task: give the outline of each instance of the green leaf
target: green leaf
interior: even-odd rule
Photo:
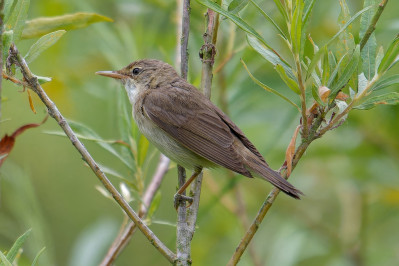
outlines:
[[[335,68],[331,75],[330,76],[330,77],[327,83],[327,87],[329,87],[330,88],[334,82],[335,82],[338,75],[338,73],[341,68],[341,64],[343,64],[344,60],[348,54],[344,54],[346,55],[342,56],[338,63],[337,63]]]
[[[277,54],[267,43],[265,39],[254,29],[238,16],[221,8],[221,6],[214,2],[210,0],[197,0],[197,2],[207,7],[224,16],[228,18],[240,28],[251,35],[255,37],[276,54]]]
[[[53,79],[50,77],[36,76],[36,77],[38,80],[39,84],[43,84],[51,81]]]
[[[319,93],[318,92],[318,88],[316,86],[312,86],[312,95],[314,99],[319,105],[323,106],[327,105],[321,100]]]
[[[373,97],[366,100],[366,101],[359,105],[354,107],[354,109],[365,110],[367,110],[375,107],[382,104],[387,105],[395,105],[399,104],[399,93],[395,92],[390,92],[392,93],[389,93]]]
[[[22,247],[24,243],[29,235],[31,231],[31,229],[30,229],[27,231],[21,236],[17,239],[7,254],[6,257],[9,262],[13,263],[18,253],[18,252]]]
[[[2,53],[3,57],[3,64],[7,63],[6,62],[6,60],[5,60],[8,56],[10,46],[13,41],[13,30],[6,30],[8,31],[4,31],[2,38],[3,38],[3,45],[2,49],[3,49]]]
[[[147,153],[149,145],[149,141],[147,139],[144,135],[141,135],[139,140],[138,151],[138,160],[139,166],[142,166],[145,160]]]
[[[34,38],[39,37],[54,31],[59,30],[72,30],[81,28],[86,27],[93,23],[102,22],[112,22],[112,19],[95,13],[78,12],[78,13],[63,15],[64,16],[48,17],[44,17],[31,20],[26,22],[26,26],[22,34],[22,39]]]
[[[14,2],[14,0],[5,0],[4,7],[4,12],[3,10],[4,16],[4,21],[7,21],[9,17],[11,12],[11,8]]]
[[[101,139],[101,137],[94,131],[90,128],[80,123],[69,120],[68,119],[68,123],[79,139],[90,140],[88,141],[93,141],[112,154],[116,157],[123,163],[131,170],[134,171],[134,163],[127,160],[122,156],[119,153],[110,143],[115,143],[115,141],[109,141]],[[46,133],[48,134],[61,136],[65,136],[66,135],[62,132],[51,132],[47,131]]]
[[[228,11],[234,13],[239,13],[242,9],[246,7],[249,1],[250,0],[232,0],[228,7]]]
[[[14,42],[17,42],[20,38],[23,30],[25,26],[25,21],[27,17],[27,13],[29,8],[30,0],[18,0],[8,20],[5,25],[5,30],[13,30],[14,34]]]
[[[390,45],[381,62],[378,69],[378,73],[383,73],[387,71],[395,62],[396,58],[397,59],[399,52],[399,36],[396,36],[395,38]]]
[[[3,265],[6,266],[13,266],[11,262],[8,260],[7,259],[5,255],[0,251],[0,258],[1,260],[0,265],[3,266]]]
[[[309,65],[308,69],[306,73],[306,80],[310,77],[318,64],[323,54],[327,48],[325,45],[322,49],[318,49],[313,56],[313,57]]]
[[[322,67],[323,71],[322,76],[322,84],[327,84],[328,80],[330,76],[330,71],[329,54],[327,49],[325,49],[323,59],[323,63]]]
[[[305,4],[304,9],[302,21],[303,24],[306,25],[308,21],[308,19],[313,9],[314,3],[315,5],[316,0],[305,0]]]
[[[302,29],[302,16],[304,7],[304,3],[303,0],[296,0],[296,4],[293,16],[291,28],[291,41],[295,54],[299,55],[300,51],[301,51]]]
[[[360,75],[359,73],[358,79],[357,94],[359,95],[366,89],[368,84],[369,84],[368,80],[363,72]]]
[[[301,93],[299,88],[297,82],[296,82],[292,79],[288,77],[283,67],[279,64],[278,63],[275,67],[276,70],[279,74],[281,78],[286,84],[289,88],[297,94],[299,95]]]
[[[155,195],[149,207],[147,215],[148,218],[151,219],[153,215],[158,208],[161,202],[161,192],[158,190]]]
[[[287,39],[286,35],[280,28],[274,20],[261,8],[260,7],[254,0],[250,0],[250,1],[258,10],[266,19],[267,20],[272,23],[272,24],[275,28],[281,35],[282,36],[286,39]]]
[[[329,97],[330,99],[334,99],[336,95],[348,82],[354,73],[357,71],[360,59],[360,47],[361,46],[357,45],[349,60],[349,61],[344,70],[343,70],[341,75],[336,82],[332,84],[333,85],[329,88],[331,89],[331,93]],[[339,66],[338,64],[337,69]]]
[[[45,250],[47,248],[43,247],[37,254],[34,259],[31,266],[35,266],[38,260],[41,255]]]
[[[267,91],[272,93],[280,97],[292,105],[297,108],[298,111],[301,112],[298,106],[289,99],[277,91],[271,88],[260,81],[252,75],[244,61],[241,58],[241,62],[251,78],[255,83]]]
[[[387,88],[388,87],[395,84],[399,84],[399,74],[395,74],[395,75],[390,76],[383,79],[379,81],[373,86],[372,90],[375,91]]]
[[[254,37],[250,35],[247,35],[247,40],[250,46],[256,51],[264,58],[268,61],[274,66],[278,64],[282,65],[289,76],[290,77],[294,79],[295,77],[292,71],[290,66],[274,53],[267,47],[265,46],[261,43]]]
[[[375,65],[375,73],[373,74],[377,75],[378,73],[378,69],[384,56],[384,50],[382,46],[381,46],[378,51],[377,56],[376,54]]]
[[[28,64],[35,60],[40,54],[58,41],[66,32],[65,30],[57,30],[59,31],[52,32],[43,36],[31,46],[28,52],[25,57],[25,60]]]
[[[362,70],[365,74],[366,78],[369,80],[374,76],[375,72],[375,61],[377,45],[376,40],[375,33],[373,32],[361,52],[362,62]],[[364,6],[374,6],[364,13],[361,17],[360,22],[360,26],[359,39],[361,40],[364,36],[371,22],[373,17],[376,10],[376,5],[378,2],[378,0],[364,0]]]
[[[288,15],[286,10],[283,5],[282,6],[281,0],[273,0],[281,14],[281,16],[282,14],[284,18],[287,22],[288,18]]]
[[[362,14],[373,7],[374,6],[369,6],[365,8],[364,8],[358,12],[348,20],[338,32],[327,42],[326,46],[327,46],[333,42],[336,38],[350,26],[356,18],[357,18]]]

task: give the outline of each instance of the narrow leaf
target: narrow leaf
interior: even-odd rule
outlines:
[[[335,97],[339,90],[343,88],[347,83],[354,73],[357,71],[360,59],[360,47],[358,44],[352,55],[349,61],[344,70],[343,70],[341,75],[335,83],[330,87],[331,91],[330,98],[335,98]]]
[[[366,89],[368,84],[368,80],[365,75],[366,74],[362,73],[358,76],[358,87],[357,91],[359,95],[360,94]]]
[[[5,30],[2,36],[3,40],[2,41],[3,47],[2,56],[3,54],[3,64],[7,63],[6,62],[6,60],[4,60],[5,59],[8,57],[9,49],[13,40],[13,30],[7,30],[6,32]]]
[[[280,28],[274,20],[253,0],[250,0],[250,1],[258,10],[266,19],[267,20],[272,23],[272,24],[275,28],[281,35],[282,36],[286,39],[287,39],[286,35]]]
[[[372,6],[367,6],[369,7],[364,8],[358,12],[348,20],[338,32],[327,42],[326,46],[327,46],[332,43],[335,39],[351,25],[355,19],[356,19],[362,14],[368,10],[372,8]]]
[[[298,106],[289,99],[277,91],[271,88],[260,81],[258,79],[254,77],[247,67],[247,66],[243,60],[241,58],[241,62],[248,73],[253,81],[258,85],[267,91],[272,93],[280,97],[292,105],[297,108],[297,109],[300,113],[300,110]]]
[[[384,78],[376,83],[373,87],[372,90],[375,91],[387,88],[388,87],[395,84],[399,84],[399,74],[397,74]]]
[[[158,208],[161,202],[161,191],[158,190],[155,195],[149,207],[147,216],[150,220],[153,216],[153,215]]]
[[[228,11],[234,13],[238,13],[248,5],[249,0],[232,0],[228,7]]]
[[[383,104],[388,105],[395,105],[399,104],[399,93],[395,92],[390,92],[392,93],[389,93],[373,97],[366,100],[366,101],[359,105],[354,107],[354,109],[365,110],[367,110],[375,107],[375,106]]]
[[[149,142],[144,135],[141,135],[139,140],[138,151],[138,162],[140,166],[142,166],[145,160],[147,153],[149,145]]]
[[[326,104],[320,99],[317,88],[316,86],[312,86],[312,95],[314,99],[319,105],[323,106]]]
[[[8,20],[5,25],[5,29],[8,30],[13,30],[14,34],[14,42],[17,42],[20,38],[23,30],[25,26],[25,21],[27,17],[27,13],[29,8],[30,0],[18,0]]]
[[[294,52],[299,55],[301,49],[302,25],[302,16],[303,12],[304,4],[303,0],[297,0],[293,16],[291,30],[291,40]]]
[[[27,231],[21,236],[17,239],[7,254],[6,257],[9,262],[13,263],[18,253],[18,252],[22,247],[24,243],[29,235],[31,231],[31,229],[30,229]]]
[[[22,38],[25,39],[39,37],[54,31],[59,30],[72,30],[81,28],[86,27],[93,23],[102,22],[112,22],[113,20],[105,16],[94,13],[77,12],[79,13],[63,15],[64,16],[48,17],[44,17],[31,20],[26,22],[26,26],[22,34]]]
[[[45,250],[47,248],[43,247],[37,254],[34,259],[31,266],[35,266],[38,260],[41,255]]]
[[[288,18],[288,14],[286,10],[283,5],[282,6],[281,0],[273,0],[281,14],[287,22]]]
[[[254,37],[250,35],[247,35],[247,40],[249,45],[256,51],[264,58],[268,61],[274,66],[278,64],[282,65],[289,77],[295,79],[295,77],[292,71],[290,66],[274,53],[267,47],[260,43],[259,40]]]
[[[31,46],[28,52],[25,57],[25,60],[28,64],[35,60],[40,54],[58,41],[66,32],[65,30],[57,30],[59,31],[52,32],[43,36]]]
[[[377,75],[379,67],[384,56],[384,50],[382,46],[381,46],[378,51],[377,56],[376,54],[375,65],[375,70],[374,74]]]
[[[14,0],[5,0],[4,7],[4,21],[7,21],[9,17],[11,12],[11,8],[14,2]]]
[[[374,76],[375,72],[375,61],[377,45],[376,40],[375,33],[373,32],[361,52],[362,62],[362,70],[365,74],[365,77],[369,80]],[[378,0],[364,0],[364,6],[374,6],[362,14],[360,21],[360,26],[359,39],[361,40],[365,34],[371,22],[373,17],[376,10],[376,5],[378,2]]]
[[[389,47],[382,60],[378,69],[378,73],[383,73],[389,69],[394,63],[399,53],[399,36],[396,36],[396,37],[392,42]]]
[[[302,22],[305,26],[307,24],[308,20],[309,17],[312,11],[314,5],[316,1],[317,0],[305,0],[305,5],[303,15]]]
[[[285,158],[287,165],[287,177],[289,177],[291,173],[292,169],[292,162],[295,152],[296,145],[296,141],[299,131],[301,127],[302,126],[298,125],[288,146],[286,150]]]
[[[197,2],[207,7],[224,16],[228,18],[233,22],[240,28],[251,35],[255,37],[260,41],[267,47],[277,54],[267,43],[265,39],[254,29],[248,24],[246,22],[236,15],[223,9],[221,6],[214,2],[210,0],[197,0]]]
[[[3,265],[6,266],[12,266],[12,263],[8,260],[7,259],[5,255],[0,251],[0,257],[1,261],[0,265],[3,266]]]
[[[299,95],[300,94],[300,90],[297,83],[292,79],[288,77],[284,69],[281,65],[277,64],[275,67],[276,70],[279,74],[281,78],[286,84],[289,88],[297,94]]]

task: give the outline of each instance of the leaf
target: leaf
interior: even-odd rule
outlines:
[[[16,137],[23,133],[24,131],[28,129],[37,127],[43,124],[47,120],[48,116],[46,116],[41,123],[35,124],[27,124],[20,127],[16,130],[14,132],[11,136],[5,135],[0,141],[0,167],[2,164],[8,156],[8,155],[11,151],[15,143],[15,141]]]
[[[362,66],[362,70],[365,74],[365,77],[369,80],[374,76],[375,72],[375,61],[377,45],[376,40],[375,33],[373,32],[366,43],[361,51],[361,56],[363,61]],[[359,39],[361,40],[364,36],[368,28],[372,21],[372,19],[376,10],[376,5],[378,2],[378,0],[364,0],[364,6],[374,6],[367,11],[361,16],[360,25]]]
[[[45,250],[47,248],[43,247],[37,254],[34,259],[31,266],[35,266],[38,260],[41,255]]]
[[[291,78],[295,79],[295,77],[292,71],[290,66],[285,62],[283,61],[267,47],[265,46],[261,43],[254,37],[250,35],[247,35],[247,40],[250,46],[261,55],[274,66],[278,65],[276,64],[282,65],[285,71],[288,75]]]
[[[59,30],[72,30],[81,28],[86,27],[93,23],[102,22],[114,22],[111,18],[94,13],[78,12],[78,13],[63,15],[62,16],[48,17],[37,18],[32,20],[26,21],[26,26],[22,34],[22,38],[25,39],[33,38],[42,36],[51,32]]]
[[[27,231],[21,236],[17,239],[7,254],[6,257],[9,262],[13,263],[18,253],[18,252],[22,247],[24,243],[29,235],[31,231],[31,229],[30,229]]]
[[[304,3],[303,0],[296,0],[296,4],[293,16],[291,28],[291,41],[295,54],[299,55],[300,51],[301,51],[302,29],[302,16],[304,7]]]
[[[305,26],[307,24],[308,20],[309,17],[313,9],[314,3],[315,5],[316,0],[305,0],[304,12],[303,13],[302,22]]]
[[[14,34],[13,40],[16,42],[20,39],[23,30],[25,26],[25,21],[27,17],[27,13],[29,8],[30,0],[18,0],[16,3],[14,8],[8,20],[5,25],[5,30],[13,30]]]
[[[336,114],[340,114],[344,112],[348,106],[348,105],[345,101],[335,100],[336,108],[335,106],[334,111]],[[347,113],[339,120],[342,121],[346,120],[346,119],[348,115],[348,113]]]
[[[6,32],[5,30],[2,36],[3,40],[2,39],[3,48],[2,46],[3,52],[2,50],[3,59],[5,59],[8,57],[9,49],[13,41],[13,39],[14,35],[13,30],[7,30]],[[6,60],[3,60],[3,64],[7,63],[6,62]]]
[[[275,28],[281,35],[282,36],[286,39],[287,39],[286,35],[280,28],[274,20],[261,8],[260,7],[254,0],[250,0],[250,1],[258,10],[266,19],[267,20],[272,23],[272,24]]]
[[[273,0],[281,14],[281,16],[282,14],[284,18],[287,22],[288,18],[288,15],[286,10],[283,5],[282,6],[281,0]]]
[[[242,9],[246,7],[249,1],[250,0],[232,0],[228,7],[228,11],[234,13],[239,13]]]
[[[341,7],[341,11],[338,18],[338,23],[340,27],[345,27],[345,30],[339,35],[339,39],[342,41],[337,45],[338,54],[344,54],[348,51],[353,50],[354,46],[355,46],[353,34],[352,36],[352,27],[350,23],[346,28],[344,24],[342,25],[351,19],[350,14],[350,13],[346,0],[339,0],[340,5]]]
[[[361,46],[357,45],[349,60],[349,61],[344,70],[343,70],[341,75],[335,83],[330,87],[331,91],[330,98],[335,98],[335,97],[339,91],[340,90],[344,87],[355,72],[356,71],[357,71],[360,59],[360,47]]]
[[[292,79],[287,76],[286,72],[285,72],[283,67],[279,64],[278,63],[275,67],[276,70],[279,74],[281,78],[286,84],[289,88],[297,94],[299,95],[301,93],[297,83]]]
[[[395,62],[396,58],[397,59],[399,52],[399,36],[396,36],[395,38],[390,45],[381,62],[378,69],[378,73],[383,73],[387,71]]]
[[[14,0],[5,0],[4,7],[4,12],[3,10],[4,16],[4,21],[7,21],[9,17],[11,12],[11,8],[14,2]]]
[[[149,207],[147,216],[150,220],[151,219],[153,215],[158,208],[161,202],[161,192],[158,190],[155,195]]]
[[[5,255],[0,251],[0,257],[1,261],[0,265],[3,266],[4,263],[4,266],[13,266],[11,262],[8,260],[7,259]]]
[[[47,77],[39,76],[35,75],[35,76],[38,80],[39,84],[43,84],[51,81],[52,79],[51,77]]]
[[[399,74],[395,74],[395,75],[390,76],[383,79],[377,82],[372,89],[374,91],[380,90],[388,87],[395,84],[399,84]]]
[[[139,166],[142,166],[145,160],[147,153],[149,145],[149,141],[147,139],[144,135],[141,135],[139,140],[138,151],[138,160]]]
[[[335,39],[351,25],[356,18],[357,18],[362,14],[374,6],[369,6],[365,8],[364,8],[358,12],[348,20],[338,32],[327,42],[325,46],[327,46],[332,43]]]
[[[65,30],[59,30],[50,33],[43,36],[36,42],[31,46],[28,52],[25,56],[25,60],[28,64],[35,60],[40,54],[58,41],[66,32]]]
[[[357,90],[359,96],[365,89],[366,89],[368,84],[368,80],[365,75],[366,74],[362,73],[358,76],[358,88]]]
[[[285,158],[287,165],[287,177],[289,177],[292,171],[292,163],[293,157],[295,153],[296,142],[297,136],[301,127],[302,126],[298,125],[288,146],[286,150]]]
[[[112,145],[101,139],[101,137],[94,131],[90,128],[80,123],[69,120],[68,119],[68,123],[71,127],[75,133],[79,134],[79,138],[90,140],[95,142],[103,148],[112,154],[116,157],[129,168],[129,169],[134,170],[133,165],[133,163],[128,161],[118,153],[118,152]]]
[[[377,56],[376,54],[375,65],[375,71],[374,75],[377,75],[378,73],[378,69],[384,56],[384,50],[382,46],[381,46],[378,51]]]
[[[399,93],[397,92],[389,92],[391,93],[384,94],[370,98],[363,102],[363,103],[359,105],[354,107],[354,109],[364,110],[368,110],[382,104],[389,105],[395,105],[399,104]]]
[[[210,0],[197,0],[197,2],[207,7],[224,16],[228,18],[240,28],[251,35],[255,37],[276,54],[277,54],[267,43],[265,39],[254,29],[238,16],[221,8],[221,6],[214,2]]]
[[[27,92],[29,103],[31,109],[34,114],[36,114],[36,112],[33,102],[30,92],[30,89],[28,89]]]
[[[260,81],[254,77],[247,67],[247,66],[243,60],[241,58],[241,62],[253,81],[261,87],[267,91],[272,93],[280,97],[295,107],[296,107],[299,112],[301,112],[298,106],[289,99],[277,91],[271,88],[264,84]]]

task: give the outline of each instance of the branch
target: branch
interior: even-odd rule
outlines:
[[[165,155],[161,154],[157,168],[155,173],[142,198],[142,202],[139,213],[139,217],[142,219],[146,218],[148,211],[148,207],[150,206],[153,199],[160,186],[163,179],[168,170],[170,161]],[[135,223],[131,222],[128,224],[124,223],[121,232],[114,241],[109,249],[100,266],[107,266],[111,265],[128,244],[137,228]]]
[[[4,4],[5,0],[0,0],[0,71],[2,75],[3,73],[3,40],[4,22]],[[1,118],[2,96],[2,78],[0,78],[0,120],[1,122]]]
[[[362,50],[364,46],[365,46],[376,27],[376,25],[378,21],[388,2],[388,0],[381,0],[383,1],[379,4],[378,8],[375,13],[370,24],[365,33],[361,41],[360,42],[360,49]]]
[[[122,197],[99,167],[87,150],[77,137],[69,125],[56,106],[47,95],[39,83],[36,76],[33,75],[25,61],[18,51],[14,44],[10,48],[10,64],[16,64],[20,69],[22,74],[28,85],[39,97],[46,106],[48,110],[49,115],[55,119],[68,137],[72,143],[82,156],[83,160],[89,165],[92,170],[117,202],[130,218],[143,233],[155,248],[172,263],[175,261],[175,254],[166,247],[157,237],[144,223],[125,200]]]

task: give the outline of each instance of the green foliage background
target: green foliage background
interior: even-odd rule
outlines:
[[[291,177],[290,181],[307,195],[299,202],[281,195],[253,241],[257,255],[268,265],[383,265],[397,265],[399,261],[398,225],[399,221],[399,120],[399,107],[380,106],[369,111],[353,111],[344,125],[312,144]],[[94,188],[100,184],[67,139],[44,133],[58,130],[58,125],[51,119],[43,126],[28,131],[18,138],[14,149],[0,170],[0,251],[8,250],[17,237],[23,234],[28,228],[33,228],[19,262],[28,265],[43,246],[47,246],[39,261],[39,265],[97,265],[117,232],[124,216],[114,202],[106,198]],[[42,85],[66,118],[79,122],[91,128],[104,139],[121,139],[118,124],[122,116],[118,107],[118,99],[125,94],[121,87],[113,81],[94,75],[96,71],[118,69],[139,58],[158,58],[174,65],[178,38],[176,32],[176,1],[122,1],[36,0],[31,3],[28,19],[43,16],[52,16],[83,11],[99,13],[113,19],[115,23],[99,23],[80,30],[69,31],[29,66],[36,75],[52,77],[53,81]],[[215,74],[212,101],[223,107],[254,143],[273,168],[278,168],[284,160],[284,153],[299,119],[297,111],[281,99],[254,84],[240,62],[242,57],[253,73],[263,82],[285,94],[292,93],[281,81],[272,66],[247,45],[244,33],[236,29],[234,46],[237,51],[221,72]],[[237,191],[235,186],[239,186],[251,221],[272,186],[264,182],[231,175],[225,170],[212,170],[205,173],[198,224],[192,247],[194,265],[224,265],[228,260],[244,231],[239,219],[228,209],[236,206]],[[22,124],[40,122],[45,114],[44,106],[34,97],[37,115],[30,110],[26,93],[21,93],[20,88],[4,80],[2,110],[1,134],[10,134]],[[162,184],[160,204],[153,217],[151,228],[170,248],[174,249],[175,228],[169,225],[175,223],[176,215],[172,202],[177,180],[174,164]],[[311,37],[318,43],[322,43],[338,31],[336,23],[340,10],[338,1],[317,1],[310,25]],[[138,231],[128,247],[117,261],[117,265],[167,265],[166,261]],[[201,66],[198,54],[204,29],[204,7],[193,0],[189,48],[190,56],[189,81],[199,87]],[[376,34],[378,44],[386,48],[399,29],[398,2],[391,1],[378,24]],[[282,42],[254,8],[246,8],[243,14],[245,20],[256,28],[272,46],[278,47]],[[97,161],[122,173],[129,178],[132,174],[123,164],[93,142],[84,143]],[[232,23],[224,18],[221,22],[218,38],[216,67],[225,59]],[[156,151],[150,146],[144,176],[151,177],[158,158]],[[261,6],[279,22],[279,17],[273,1],[263,1]],[[353,14],[362,8],[362,0],[347,1]],[[35,40],[27,40],[19,43],[18,48],[24,55]],[[240,265],[252,265],[247,252]],[[117,186],[121,179],[111,178]],[[135,194],[135,207],[140,202]],[[398,72],[398,65],[391,71]],[[358,20],[353,27],[359,27]]]

